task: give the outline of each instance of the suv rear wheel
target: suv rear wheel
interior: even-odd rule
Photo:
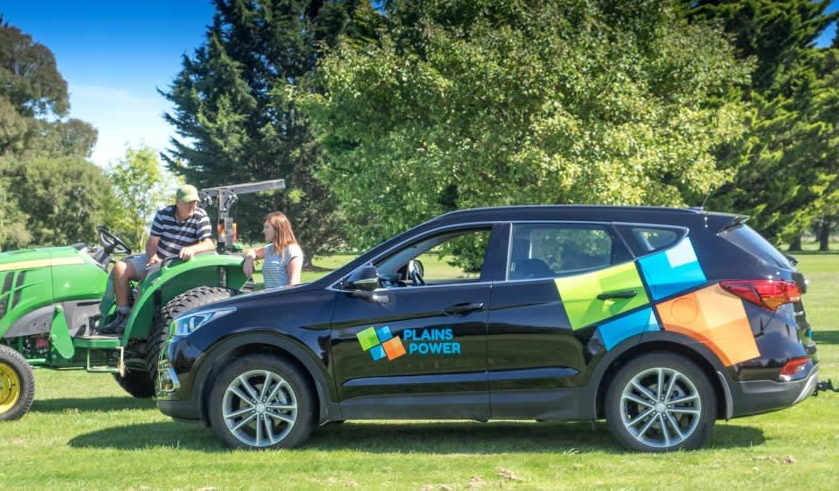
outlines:
[[[297,368],[281,358],[272,355],[254,354],[237,360],[224,369],[214,381],[211,389],[208,412],[213,429],[222,441],[230,447],[254,449],[293,448],[303,443],[308,437],[314,425],[315,401],[312,393],[303,376]]]
[[[693,450],[703,445],[712,434],[717,412],[715,393],[706,375],[691,361],[677,354],[666,352],[656,352],[639,356],[623,366],[608,387],[605,400],[605,412],[608,426],[618,442],[630,450],[652,452],[662,452],[678,450]]]

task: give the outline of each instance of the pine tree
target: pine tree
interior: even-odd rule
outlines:
[[[710,202],[711,208],[753,215],[750,224],[776,243],[789,242],[797,243],[796,239],[820,213],[836,175],[836,163],[829,148],[830,128],[819,101],[824,86],[819,69],[823,55],[814,46],[819,35],[839,17],[839,13],[825,14],[831,1],[791,0],[718,0],[710,1],[686,2],[688,17],[698,21],[720,21],[731,38],[741,59],[755,63],[751,86],[741,94],[750,107],[751,116],[747,131],[742,139],[717,153],[722,166],[737,172],[734,181],[718,190]]]
[[[353,18],[373,20],[378,16],[363,0],[279,0],[273,1],[215,0],[216,13],[206,35],[206,42],[190,57],[184,57],[181,70],[164,96],[174,104],[174,111],[165,118],[175,127],[180,138],[174,138],[163,159],[171,170],[185,177],[187,182],[203,187],[280,178],[286,179],[287,190],[267,196],[243,195],[234,209],[240,237],[257,243],[262,240],[262,221],[266,213],[279,209],[289,216],[309,262],[314,255],[340,244],[342,230],[334,199],[328,189],[313,178],[311,174],[323,157],[288,89],[299,85],[314,68],[325,50],[334,45],[339,35],[365,35],[369,30]]]

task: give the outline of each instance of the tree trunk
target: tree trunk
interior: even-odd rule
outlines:
[[[829,251],[830,227],[830,217],[823,217],[820,225],[819,234],[819,251]]]
[[[792,240],[789,245],[789,249],[788,247],[789,252],[800,252],[802,249],[802,236],[800,235],[796,235]]]

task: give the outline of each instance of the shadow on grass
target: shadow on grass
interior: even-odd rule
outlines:
[[[137,399],[129,397],[97,397],[92,398],[64,398],[40,400],[36,398],[30,411],[46,413],[59,412],[74,409],[83,412],[92,412],[115,411],[143,409],[151,409],[155,408],[155,404],[154,400],[148,399]]]
[[[822,331],[815,329],[813,331],[813,339],[817,344],[839,344],[839,331],[833,330],[826,330]]]
[[[307,450],[352,450],[374,453],[488,454],[507,453],[587,453],[591,452],[624,453],[624,449],[617,445],[602,422],[596,423],[593,428],[589,423],[555,423],[509,422],[473,423],[469,422],[415,423],[395,423],[350,422],[342,425],[331,425],[317,429],[303,448]],[[113,448],[131,450],[153,447],[182,448],[212,452],[226,451],[214,434],[212,429],[193,424],[165,422],[114,427],[78,436],[69,442],[71,447]],[[727,424],[720,424],[710,444],[712,448],[736,448],[753,446],[764,443],[763,432],[757,428]]]

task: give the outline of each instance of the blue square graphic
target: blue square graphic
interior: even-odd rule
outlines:
[[[386,354],[382,345],[377,345],[370,349],[370,353],[373,360],[376,361],[386,357]]]
[[[604,323],[599,326],[598,330],[607,350],[610,350],[623,341],[636,335],[646,332],[659,331],[660,327],[651,307],[646,307],[638,311]]]
[[[645,280],[650,290],[653,300],[657,301],[675,294],[681,293],[702,285],[707,281],[700,264],[697,259],[689,238],[685,238],[682,242],[671,250],[663,251],[642,258],[638,260]]]
[[[383,326],[376,331],[380,343],[383,343],[391,339],[393,336],[389,327],[390,326]]]

